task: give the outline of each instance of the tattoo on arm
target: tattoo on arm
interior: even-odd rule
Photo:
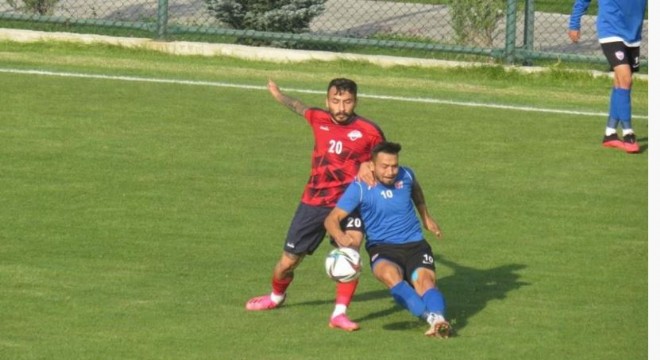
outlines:
[[[279,98],[279,102],[294,112],[300,115],[304,115],[305,112],[308,107],[307,105],[303,103],[299,100],[288,96],[283,94],[282,95],[280,100]]]

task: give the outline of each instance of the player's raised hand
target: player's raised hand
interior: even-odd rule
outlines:
[[[273,80],[269,79],[267,87],[274,99],[294,112],[300,115],[304,116],[305,111],[308,109],[308,106],[299,100],[284,94]]]
[[[268,89],[272,96],[278,99],[281,94],[281,92],[278,86],[272,79],[268,79],[268,83],[267,85]]]

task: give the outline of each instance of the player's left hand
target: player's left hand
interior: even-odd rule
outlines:
[[[438,225],[435,221],[431,219],[427,219],[427,220],[424,225],[427,230],[435,235],[437,239],[442,239],[444,234]]]

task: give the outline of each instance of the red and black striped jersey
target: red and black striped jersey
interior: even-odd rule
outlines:
[[[334,207],[347,186],[353,181],[358,172],[360,164],[370,159],[370,153],[375,145],[385,140],[382,130],[373,122],[355,114],[344,123],[334,123],[329,112],[316,108],[308,108],[304,115],[312,129],[315,141],[312,157],[311,174],[302,197],[302,202],[312,206],[321,206]]]

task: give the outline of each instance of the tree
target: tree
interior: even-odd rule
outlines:
[[[321,14],[325,8],[325,0],[205,0],[207,4],[207,9],[213,14],[215,18],[235,29],[246,29],[259,31],[289,33],[301,33],[309,31],[309,24],[313,18]],[[243,43],[250,42],[243,39]],[[279,45],[284,44],[280,41]]]

